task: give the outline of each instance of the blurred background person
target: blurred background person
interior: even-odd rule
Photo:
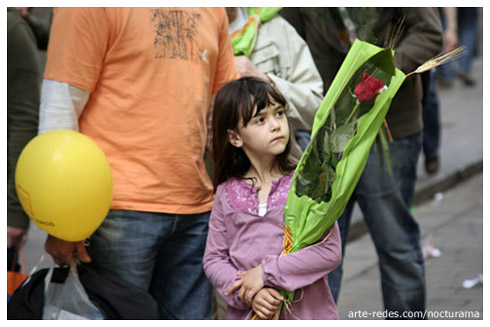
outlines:
[[[36,38],[30,27],[23,19],[19,11],[15,8],[7,8],[7,249],[7,269],[19,270],[19,267],[16,262],[18,252],[26,242],[29,228],[29,218],[21,207],[15,187],[15,169],[18,157],[25,146],[37,133],[41,80],[41,67]]]
[[[423,73],[423,78],[426,78],[424,88],[422,116],[424,125],[423,130],[423,144],[422,148],[425,160],[424,163],[425,171],[431,175],[437,173],[440,168],[440,137],[441,133],[440,120],[440,104],[436,82],[436,69]],[[448,52],[456,48],[458,43],[457,26],[457,16],[456,7],[445,7],[439,9],[440,16],[442,21],[446,22],[443,37],[443,45],[442,52]],[[452,64],[451,62],[445,65]]]
[[[454,82],[454,78],[457,77],[462,81],[463,85],[470,87],[474,85],[475,81],[471,73],[473,59],[476,53],[479,34],[479,8],[475,7],[456,7],[456,17],[454,13],[448,14],[447,7],[443,13],[442,18],[443,28],[446,36],[455,34],[452,38],[453,40],[457,36],[458,45],[465,47],[465,51],[461,57],[457,60],[443,65],[437,69],[437,75],[438,85],[443,88],[451,88]],[[446,37],[445,40],[449,45],[451,40]]]
[[[28,24],[31,28],[34,34],[37,44],[38,49],[43,50],[47,50],[48,45],[49,41],[49,34],[51,26],[52,20],[52,8],[43,8],[45,12],[41,17],[32,13],[36,10],[36,8],[30,7],[16,7],[22,17]]]
[[[444,37],[443,52],[448,52],[454,49],[458,46],[464,46],[465,50],[461,56],[456,60],[445,64],[430,72],[429,86],[423,90],[427,92],[427,96],[424,96],[423,118],[424,124],[424,130],[423,151],[425,159],[425,170],[430,175],[437,173],[441,166],[439,149],[440,149],[440,120],[441,111],[438,93],[438,88],[447,89],[453,87],[455,77],[458,77],[465,86],[473,86],[475,82],[471,72],[472,67],[472,63],[477,51],[479,32],[479,8],[469,7],[445,7],[439,9],[442,24],[444,32]]]
[[[458,7],[457,9],[459,40],[459,45],[464,46],[467,51],[457,60],[457,75],[466,86],[474,86],[475,81],[471,73],[473,58],[475,57],[478,35],[478,24],[479,20],[478,13],[478,8],[474,7]]]

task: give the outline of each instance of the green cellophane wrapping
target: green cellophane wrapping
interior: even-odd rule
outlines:
[[[292,246],[291,253],[321,241],[321,237],[335,222],[341,215],[361,176],[371,148],[382,125],[392,100],[405,78],[404,73],[394,67],[393,50],[384,49],[362,41],[355,40],[316,114],[312,131],[312,139],[300,160],[294,174],[285,208],[285,223],[291,234]],[[356,114],[346,122],[356,105],[357,98],[353,93],[354,88],[361,80],[363,73],[367,73],[383,82],[388,87],[376,99],[374,103],[361,103],[356,109]],[[287,300],[292,301],[295,292],[282,292]]]

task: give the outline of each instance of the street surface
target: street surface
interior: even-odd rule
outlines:
[[[427,250],[431,240],[436,254],[440,250],[440,256],[426,259],[427,310],[438,319],[448,318],[457,319],[456,315],[462,311],[471,317],[483,319],[483,286],[480,282],[470,289],[465,289],[462,285],[464,280],[476,278],[483,273],[483,192],[483,174],[479,173],[448,191],[437,195],[436,199],[415,208],[414,216],[420,225],[422,236],[422,243]],[[338,305],[340,319],[352,319],[357,311],[359,316],[363,312],[370,314],[384,311],[380,286],[380,279],[375,250],[369,234],[365,234],[359,238],[347,244],[344,266],[344,277]],[[363,319],[377,319],[370,316]]]

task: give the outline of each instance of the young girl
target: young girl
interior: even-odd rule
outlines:
[[[325,233],[326,240],[291,254],[280,257],[283,247],[284,210],[295,165],[289,161],[290,139],[291,134],[286,113],[287,101],[277,90],[261,79],[245,77],[225,85],[216,96],[213,117],[213,148],[215,200],[209,223],[209,231],[204,259],[204,270],[212,284],[228,303],[227,319],[250,319],[255,312],[260,319],[271,319],[283,298],[276,289],[296,290],[294,301],[282,310],[280,319],[338,319],[337,311],[325,276],[339,265],[341,259],[340,238],[337,223]]]

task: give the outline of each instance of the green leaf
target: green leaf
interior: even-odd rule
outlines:
[[[344,150],[347,144],[354,135],[356,122],[355,121],[341,126],[335,130],[331,133],[330,138],[331,151],[335,153],[342,153]]]
[[[386,74],[393,76],[396,74],[393,56],[393,51],[390,49],[384,49],[375,55],[371,57],[368,61],[371,65],[376,67],[381,70]],[[384,82],[387,86],[389,83]]]

